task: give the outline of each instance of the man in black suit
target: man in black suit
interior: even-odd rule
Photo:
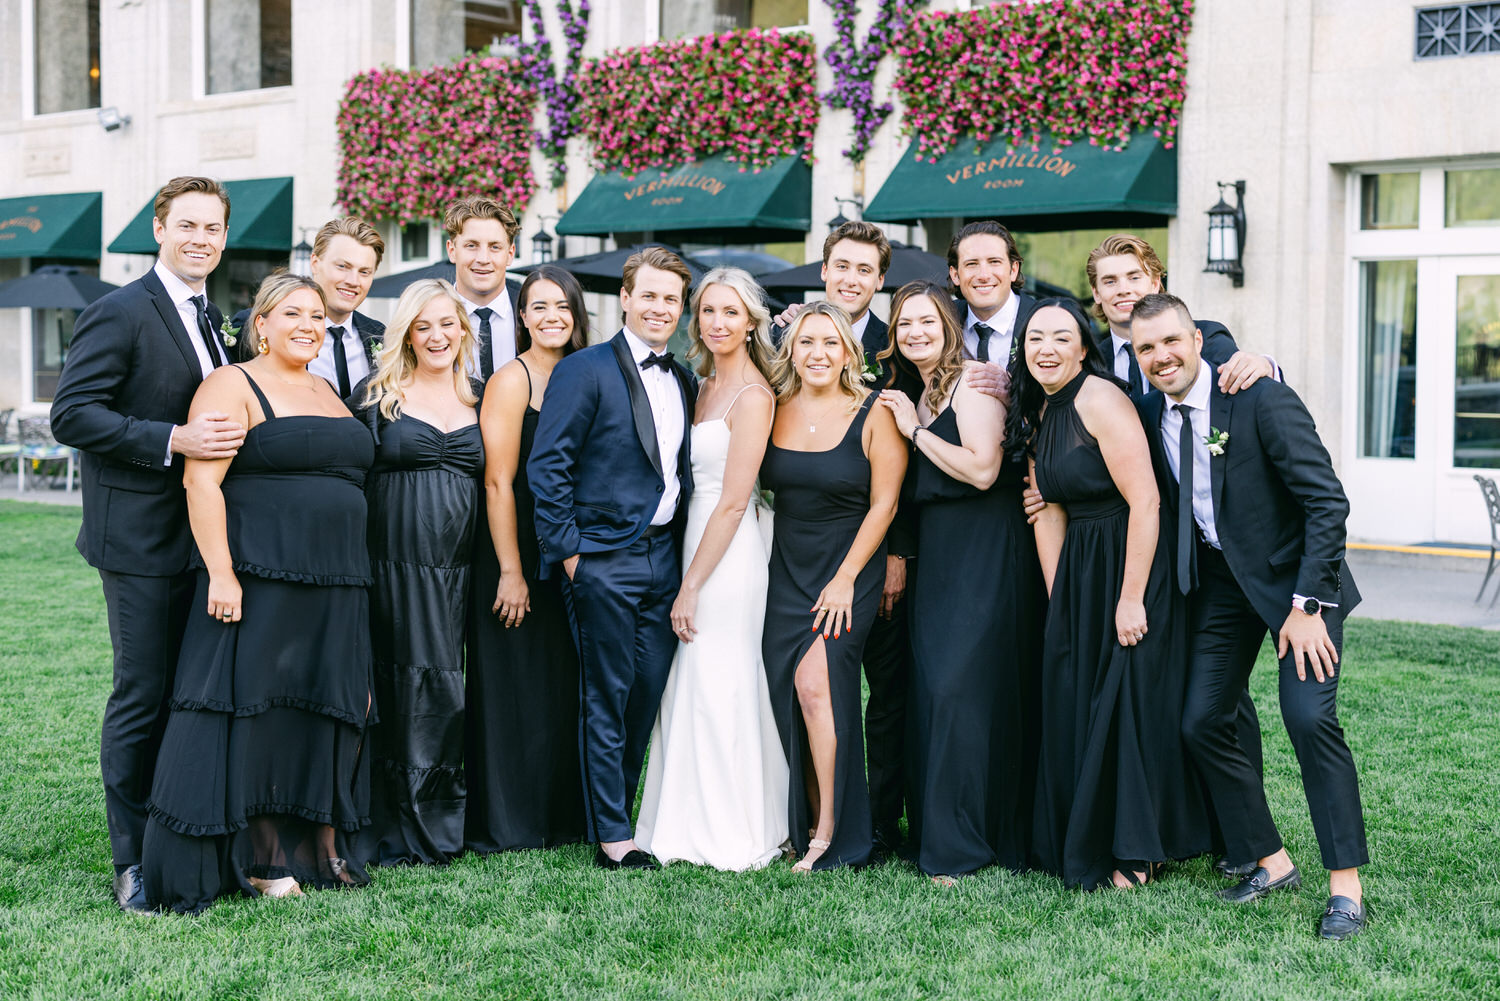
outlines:
[[[81,450],[84,511],[76,548],[101,575],[113,650],[113,689],[104,711],[100,757],[118,905],[128,912],[148,913],[140,875],[140,854],[148,797],[194,581],[187,567],[192,543],[177,456],[206,460],[231,458],[244,440],[245,428],[216,412],[188,421],[189,405],[202,379],[229,359],[218,334],[222,317],[203,292],[206,278],[218,264],[226,241],[230,199],[220,183],[199,176],[169,180],[155,198],[153,231],[160,248],[156,265],[145,276],[95,301],[79,317],[51,410],[52,429],[58,441]]]
[[[309,274],[319,284],[326,302],[326,336],[316,358],[308,364],[308,371],[327,380],[344,400],[371,371],[382,343],[384,324],[357,311],[366,298],[385,249],[384,240],[373,226],[357,217],[339,217],[326,222],[315,235]],[[249,308],[238,312],[230,323],[239,338],[248,338],[247,327]],[[241,355],[248,356],[254,349],[248,339],[241,340]]]
[[[1101,355],[1110,362],[1115,375],[1128,383],[1131,397],[1137,401],[1151,389],[1131,349],[1130,327],[1133,307],[1142,296],[1162,291],[1165,268],[1153,248],[1142,238],[1128,234],[1115,234],[1102,241],[1089,255],[1085,269],[1094,299],[1094,316],[1107,324],[1108,331],[1097,340]],[[1224,324],[1200,319],[1197,326],[1203,337],[1202,356],[1216,367],[1221,389],[1232,395],[1261,378],[1282,378],[1272,358],[1241,351]]]
[[[466,307],[476,338],[476,353],[470,375],[487,383],[491,375],[516,356],[516,333],[519,284],[505,279],[506,271],[513,260],[521,222],[509,208],[492,199],[479,195],[455,201],[445,212],[446,251],[455,268],[455,287]]]
[[[666,348],[682,314],[691,277],[681,259],[660,247],[649,247],[628,259],[622,277],[623,329],[607,343],[584,348],[561,360],[552,373],[527,469],[535,500],[535,520],[545,573],[564,572],[569,611],[579,645],[582,679],[581,748],[589,837],[599,843],[594,864],[606,869],[657,868],[657,862],[635,845],[629,818],[650,737],[677,644],[669,614],[681,584],[681,538],[693,485],[689,449],[696,390],[692,377]]]
[[[1276,634],[1282,715],[1296,752],[1324,864],[1330,871],[1330,897],[1319,926],[1323,938],[1343,939],[1360,931],[1366,923],[1358,867],[1369,862],[1356,771],[1335,710],[1343,620],[1361,598],[1343,557],[1349,504],[1308,411],[1294,392],[1276,381],[1262,379],[1232,397],[1221,389],[1200,355],[1202,339],[1185,305],[1173,295],[1155,293],[1134,304],[1131,333],[1138,364],[1156,390],[1139,403],[1166,508],[1175,523],[1174,567],[1180,590],[1190,598],[1190,662],[1182,728],[1185,745],[1205,777],[1230,860],[1254,859],[1259,865],[1237,885],[1219,892],[1226,901],[1245,902],[1300,885],[1300,870],[1291,862],[1271,817],[1261,777],[1239,742],[1237,720],[1239,703],[1267,630]]]
[[[863,664],[870,692],[866,708],[867,767],[876,854],[889,857],[901,843],[899,822],[904,812],[903,772],[906,692],[912,665],[905,599],[909,561],[915,557],[914,527],[908,512],[898,512],[887,534],[887,569],[880,612],[866,641]],[[891,256],[891,245],[880,227],[864,221],[847,221],[830,232],[823,247],[821,276],[825,283],[825,299],[844,308],[851,318],[851,328],[864,349],[867,368],[875,371],[873,387],[885,387],[889,372],[877,357],[888,345],[888,325],[870,310],[871,299],[883,287]],[[772,338],[779,344],[789,321],[801,308],[800,303],[781,313]],[[905,372],[897,380],[914,398],[922,392],[915,372]]]

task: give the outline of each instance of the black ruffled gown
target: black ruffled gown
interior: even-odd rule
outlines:
[[[775,494],[774,530],[763,637],[763,656],[773,711],[790,768],[789,799],[789,837],[799,854],[807,852],[810,828],[816,820],[809,807],[806,784],[806,732],[794,685],[796,668],[821,633],[813,633],[813,604],[844,560],[870,508],[871,468],[862,446],[862,429],[877,396],[869,395],[838,445],[827,451],[808,452],[782,449],[769,442],[760,472],[761,485]],[[865,643],[878,612],[885,575],[885,540],[856,577],[851,629],[838,638],[824,640],[837,745],[834,790],[834,830],[830,847],[814,862],[814,870],[868,863],[873,845],[871,806],[865,766],[862,717],[861,664]]]
[[[1107,884],[1114,868],[1144,870],[1147,863],[1197,855],[1209,848],[1207,821],[1196,774],[1189,768],[1180,737],[1186,665],[1184,618],[1172,578],[1166,538],[1160,534],[1145,593],[1148,632],[1134,648],[1119,645],[1114,622],[1123,582],[1129,509],[1114,483],[1098,445],[1075,410],[1074,401],[1088,374],[1082,373],[1048,400],[1035,445],[1037,485],[1046,500],[1064,505],[1069,518],[1047,613],[1042,681],[1042,738],[1036,796],[1033,853],[1037,866],[1063,878],[1067,886],[1088,889]]]
[[[465,809],[463,652],[475,521],[482,490],[483,442],[478,423],[446,432],[406,414],[387,422],[373,406],[360,414],[376,433],[375,463],[366,488],[370,514],[369,545],[372,572],[371,609],[378,723],[371,728],[371,823],[359,836],[359,855],[372,864],[444,863],[462,851]]]
[[[585,827],[580,747],[580,665],[558,577],[539,580],[540,554],[534,523],[534,501],[525,472],[540,412],[528,406],[522,418],[519,461],[513,483],[522,571],[528,586],[531,609],[518,627],[506,628],[492,610],[501,572],[482,504],[476,531],[468,642],[466,747],[469,797],[465,830],[466,848],[481,853],[552,846],[582,841]]]
[[[232,564],[243,591],[242,622],[228,624],[206,615],[208,574],[202,567],[178,665],[168,721],[154,778],[142,861],[146,892],[151,904],[194,914],[227,893],[257,894],[247,879],[293,877],[306,886],[345,887],[368,882],[344,842],[368,820],[368,757],[362,753],[370,704],[371,675],[364,479],[374,457],[368,428],[353,418],[278,416],[252,381],[266,420],[250,429],[222,484]]]
[[[963,874],[996,863],[1018,871],[1026,866],[1030,837],[1034,752],[1028,747],[1046,596],[1032,532],[1022,508],[1020,477],[1008,458],[994,486],[982,491],[947,474],[917,450],[905,480],[903,502],[916,506],[918,557],[908,593],[914,668],[909,692],[907,750],[908,820],[913,858],[926,874]],[[961,442],[956,416],[950,405],[928,425],[928,432],[955,445]]]

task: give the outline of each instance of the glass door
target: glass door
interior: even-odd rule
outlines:
[[[1434,423],[1441,427],[1439,448],[1440,468],[1436,483],[1435,513],[1439,538],[1480,543],[1489,539],[1488,521],[1474,474],[1500,479],[1500,256],[1452,258],[1434,263],[1440,293],[1432,311],[1432,335],[1428,339],[1444,356],[1433,360],[1441,365],[1445,386]]]

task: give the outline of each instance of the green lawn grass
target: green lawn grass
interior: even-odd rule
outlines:
[[[1355,941],[1328,944],[1312,935],[1327,890],[1290,746],[1276,714],[1273,675],[1265,660],[1254,682],[1266,729],[1267,779],[1272,807],[1308,882],[1300,892],[1247,907],[1224,906],[1211,895],[1222,884],[1203,860],[1172,867],[1163,883],[1141,891],[1074,894],[1047,877],[987,871],[945,890],[905,864],[799,878],[783,863],[757,874],[722,874],[679,866],[660,873],[605,874],[590,866],[591,847],[463,859],[444,869],[376,870],[370,888],[287,901],[226,900],[196,919],[126,917],[114,908],[97,760],[99,719],[109,687],[109,644],[99,580],[72,549],[79,511],[0,501],[0,998],[842,998],[1500,998],[1500,727],[1500,635],[1462,629],[1354,621],[1348,631],[1341,713],[1360,769],[1373,863],[1364,877],[1372,925]]]

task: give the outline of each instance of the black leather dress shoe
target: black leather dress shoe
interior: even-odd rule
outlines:
[[[147,905],[141,866],[135,863],[114,877],[113,890],[117,904],[123,912],[132,914],[153,915],[158,913]]]
[[[1344,940],[1357,934],[1363,930],[1367,922],[1366,912],[1362,903],[1341,895],[1335,895],[1330,897],[1320,921],[1319,936],[1324,939],[1335,940]]]
[[[621,859],[617,861],[610,858],[601,847],[596,849],[596,853],[594,861],[595,865],[609,871],[625,869],[634,870],[657,870],[661,868],[659,862],[653,857],[647,853],[638,849],[633,849],[625,854]]]
[[[1215,872],[1228,879],[1240,880],[1252,874],[1258,866],[1258,862],[1254,860],[1237,864],[1231,864],[1226,857],[1221,856],[1215,860],[1213,867]]]
[[[1271,893],[1283,890],[1294,890],[1300,887],[1300,870],[1294,866],[1288,873],[1273,881],[1264,867],[1258,867],[1248,876],[1232,887],[1218,891],[1218,896],[1223,900],[1235,903],[1248,903],[1266,896]]]

